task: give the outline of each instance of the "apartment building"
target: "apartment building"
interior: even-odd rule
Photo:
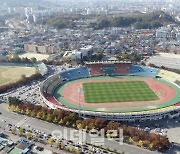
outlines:
[[[56,53],[57,49],[54,47],[50,45],[44,45],[30,44],[25,44],[24,47],[24,51],[27,52],[33,52],[38,53],[51,54]]]

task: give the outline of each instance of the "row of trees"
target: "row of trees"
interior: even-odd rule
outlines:
[[[57,124],[64,126],[76,128],[74,129],[85,129],[88,133],[91,129],[91,131],[95,129],[99,131],[104,128],[106,138],[107,137],[117,137],[119,134],[119,129],[123,129],[123,133],[126,140],[124,141],[130,142],[134,141],[133,142],[143,147],[144,147],[155,150],[160,150],[165,149],[169,147],[170,143],[167,137],[152,133],[151,133],[129,126],[117,122],[107,121],[105,120],[100,118],[96,118],[92,119],[93,118],[85,119],[81,119],[78,115],[77,113],[56,109],[50,109],[46,107],[43,107],[39,105],[35,105],[30,103],[19,103],[17,106],[17,103],[12,103],[12,102],[9,104],[9,108],[13,111],[40,119]],[[116,130],[117,134],[111,136],[110,130]]]
[[[14,53],[15,54],[12,54],[8,55],[6,59],[1,59],[0,62],[4,62],[17,63],[21,63],[32,64],[38,61],[37,60],[35,57],[30,58],[30,59],[26,57],[24,57],[20,58],[19,55]]]
[[[37,134],[33,133],[30,131],[26,131],[25,129],[21,128],[12,128],[11,131],[12,134],[17,135],[21,137],[25,137],[29,140],[31,140],[39,142],[41,140],[39,139]],[[76,147],[76,148],[72,145],[68,147],[66,147],[64,143],[59,141],[58,139],[56,142],[55,142],[53,138],[49,138],[47,142],[51,146],[55,145],[56,147],[56,148],[67,151],[72,153],[79,154],[80,154],[80,149]]]
[[[12,128],[11,131],[12,134],[18,134],[20,136],[26,136],[27,139],[30,139],[32,136],[31,132],[27,131],[24,131],[26,130],[22,128],[16,129],[17,128]]]
[[[38,72],[34,74],[29,77],[24,76],[26,75],[21,75],[20,81],[19,79],[18,81],[3,85],[0,86],[0,93],[6,92],[8,89],[15,88],[19,86],[21,84],[25,84],[33,80],[36,80],[42,78],[42,75]]]
[[[81,152],[80,148],[73,145],[64,146],[66,145],[64,141],[62,140],[54,140],[54,139],[50,137],[51,138],[47,138],[46,137],[47,141],[42,139],[39,139],[39,135],[35,133],[31,132],[33,131],[26,130],[20,127],[21,128],[14,128],[16,127],[10,129],[10,130],[12,134],[17,135],[21,137],[26,137],[26,139],[35,141],[36,142],[41,142],[45,143],[47,142],[51,147],[53,146],[59,149],[60,150],[68,151],[68,152],[76,154],[80,154]],[[90,146],[95,147],[103,150],[107,150],[111,152],[113,152],[117,154],[121,154],[115,150],[113,151],[109,149],[107,149],[93,145]]]
[[[163,69],[169,71],[179,74],[180,74],[180,69],[169,68],[164,66],[160,66],[160,67],[154,64],[150,63],[149,66],[151,67]]]
[[[132,62],[133,63],[140,62],[141,58],[141,55],[139,55],[135,53],[130,53],[132,54],[126,53],[118,53],[120,54],[116,55],[116,58],[119,60],[128,60]]]

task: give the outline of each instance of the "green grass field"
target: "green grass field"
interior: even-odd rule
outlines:
[[[28,77],[35,73],[36,71],[37,70],[33,67],[28,67],[12,66],[0,66],[0,86],[3,85],[13,82],[15,82],[19,80],[22,74],[26,75]]]
[[[120,102],[126,102],[143,101],[147,101],[156,100],[160,99],[158,97],[149,87],[144,81],[124,81],[120,82],[104,82],[88,83],[84,83],[83,85],[83,89],[86,103],[101,103]]]

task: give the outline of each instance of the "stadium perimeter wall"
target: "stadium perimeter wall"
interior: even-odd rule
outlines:
[[[146,111],[137,112],[121,113],[108,113],[102,112],[88,111],[69,108],[60,104],[54,104],[46,99],[46,98],[43,93],[42,87],[40,88],[41,94],[42,100],[43,100],[45,104],[51,108],[56,109],[56,108],[72,112],[76,112],[77,113],[82,117],[88,118],[89,117],[93,118],[94,117],[99,117],[104,118],[108,120],[121,121],[128,121],[126,122],[135,121],[140,121],[153,120],[157,120],[165,118],[173,118],[179,116],[180,116],[180,106],[172,106],[166,107],[159,109],[152,110]],[[58,85],[57,85],[53,88],[55,89]],[[58,83],[61,84],[63,83]],[[174,82],[173,84],[175,84]]]

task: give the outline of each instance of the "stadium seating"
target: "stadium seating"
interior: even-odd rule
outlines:
[[[174,105],[175,106],[180,106],[180,102]]]
[[[89,69],[90,74],[93,75],[100,75],[104,74],[102,70],[102,66],[104,65],[101,64],[88,64],[87,66]]]
[[[45,98],[50,102],[57,106],[62,106],[64,105],[60,104],[61,103],[55,100],[57,99],[54,99],[53,95],[49,94],[44,94]]]
[[[108,74],[111,75],[116,73],[117,68],[113,66],[104,66],[103,65],[102,70],[104,73],[104,74]]]
[[[138,75],[149,76],[153,76],[153,77],[157,75],[159,72],[159,70],[157,69],[144,66],[135,65],[131,65],[124,63],[120,63],[118,64],[109,65],[103,64],[87,64],[87,66],[89,69],[91,75],[104,75],[106,71],[107,73],[108,71],[108,66],[109,68],[109,72],[114,72],[111,74],[122,75]],[[112,69],[112,70],[110,69],[111,67]]]
[[[131,65],[130,68],[130,75],[135,75],[146,76],[150,76],[155,77],[159,72],[159,70],[157,69],[144,66],[135,65]]]
[[[55,101],[52,95],[51,94],[47,94],[45,93],[43,94],[46,99],[56,105],[60,104],[56,102]]]
[[[60,84],[62,82],[62,78],[58,75],[60,74],[56,74],[56,75],[49,77],[43,84],[42,86],[41,84],[41,91],[45,93],[52,94],[55,86]]]
[[[114,64],[116,68],[117,66],[117,72],[115,73],[120,74],[126,75],[130,73],[129,65],[130,66],[129,64],[115,64]]]
[[[60,74],[60,75],[62,78],[70,80],[73,79],[81,78],[90,76],[89,71],[87,67],[81,67],[73,69],[66,71],[65,71],[61,73]]]
[[[108,72],[110,72],[110,74],[113,73],[111,74],[122,75],[127,75],[131,72],[129,72],[129,66],[131,65],[124,63],[118,63],[120,64],[116,63],[118,64],[87,64],[88,69],[89,68],[91,76],[92,75],[103,75]],[[109,67],[109,71],[108,69]]]
[[[105,75],[106,72],[107,74],[126,75],[150,76],[154,77],[157,75],[162,77],[171,81],[178,82],[179,84],[179,79],[180,75],[167,71],[160,71],[157,69],[149,67],[136,65],[132,65],[129,63],[114,63],[106,62],[102,63],[101,62],[97,63],[90,63],[85,65],[88,67],[81,67],[65,71],[59,74],[54,75],[50,77],[45,81],[43,83],[40,87],[41,92],[43,101],[49,106],[52,108],[57,108],[65,110],[82,114],[85,117],[100,117],[105,118],[109,120],[126,121],[132,121],[155,120],[165,118],[163,117],[167,116],[171,118],[174,117],[178,115],[179,116],[180,107],[180,103],[175,104],[175,105],[162,108],[158,109],[155,109],[155,105],[150,108],[151,110],[139,112],[128,113],[119,113],[99,112],[82,110],[78,110],[74,108],[68,107],[64,105],[53,96],[56,86],[61,84],[66,83],[64,79],[70,80],[72,79],[76,79],[85,77],[89,77],[91,73],[91,75]]]

